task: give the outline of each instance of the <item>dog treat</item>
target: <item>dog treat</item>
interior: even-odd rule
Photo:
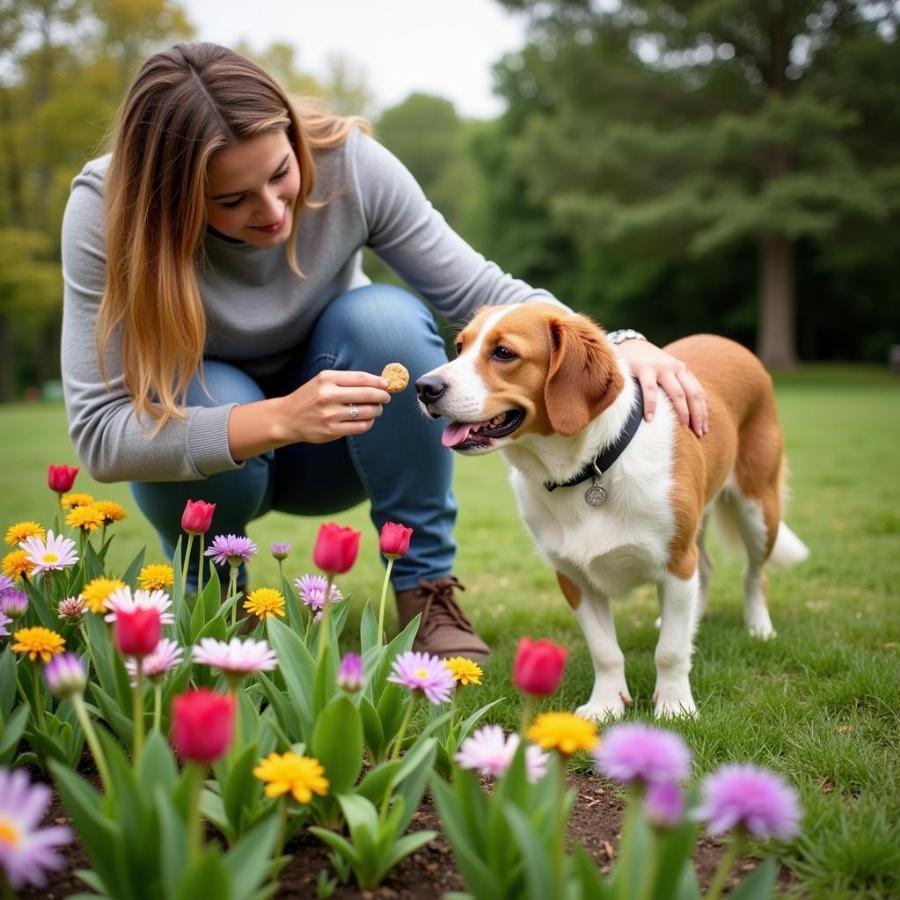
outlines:
[[[386,365],[382,373],[382,377],[388,381],[387,391],[390,393],[397,393],[405,389],[409,382],[409,374],[406,368],[402,364],[394,362]]]

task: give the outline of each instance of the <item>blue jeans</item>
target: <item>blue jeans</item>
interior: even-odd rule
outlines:
[[[272,510],[298,515],[316,516],[340,512],[368,498],[374,527],[379,531],[386,521],[400,522],[414,529],[408,554],[395,562],[391,579],[396,590],[414,587],[422,577],[431,580],[452,574],[456,548],[452,535],[457,509],[452,489],[453,454],[441,445],[441,424],[426,417],[418,407],[412,384],[419,376],[446,361],[444,345],[429,309],[411,294],[392,286],[372,285],[339,295],[325,309],[290,364],[271,377],[255,380],[236,365],[212,359],[203,364],[208,395],[196,377],[187,391],[186,405],[213,406],[233,402],[241,404],[290,393],[325,369],[356,370],[379,374],[387,362],[400,361],[409,369],[411,386],[393,397],[369,433],[322,444],[296,443],[247,460],[241,469],[212,475],[200,486],[195,482],[133,482],[130,488],[139,508],[159,533],[165,551],[171,559],[179,535],[181,517],[187,498],[216,503],[212,534],[244,534],[248,523]],[[189,580],[196,584],[196,556]]]

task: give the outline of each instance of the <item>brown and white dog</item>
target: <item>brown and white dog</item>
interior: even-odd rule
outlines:
[[[661,607],[660,633],[655,655],[657,677],[654,697],[656,716],[692,714],[696,711],[689,681],[694,630],[706,604],[711,564],[703,545],[707,521],[714,506],[725,513],[745,546],[748,562],[744,577],[744,619],[751,634],[764,640],[775,636],[767,607],[765,562],[790,565],[807,557],[807,549],[782,521],[784,474],[783,444],[770,377],[756,357],[735,342],[713,335],[695,335],[664,348],[686,363],[705,388],[711,431],[702,439],[680,424],[668,400],[661,397],[652,422],[640,421],[640,390],[623,358],[593,321],[546,302],[484,308],[457,336],[457,358],[421,377],[415,385],[421,404],[431,418],[448,417],[443,444],[469,456],[501,449],[512,468],[512,482],[521,513],[542,554],[555,567],[562,592],[578,618],[594,661],[595,681],[589,700],[576,711],[591,719],[621,716],[630,697],[609,601],[645,582],[656,583]],[[604,449],[615,445],[629,425],[638,428],[620,456],[602,475],[571,487],[563,484],[587,472]],[[606,500],[586,496],[586,489],[601,486]]]

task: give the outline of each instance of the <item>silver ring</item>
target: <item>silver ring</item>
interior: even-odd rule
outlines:
[[[359,417],[359,410],[357,405],[351,403],[349,406],[349,414],[351,421],[356,421]]]

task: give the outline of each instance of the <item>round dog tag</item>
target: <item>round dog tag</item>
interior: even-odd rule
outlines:
[[[590,505],[596,507],[603,505],[607,498],[607,491],[598,483],[598,479],[594,479],[590,487],[585,492],[584,497],[586,502]]]

